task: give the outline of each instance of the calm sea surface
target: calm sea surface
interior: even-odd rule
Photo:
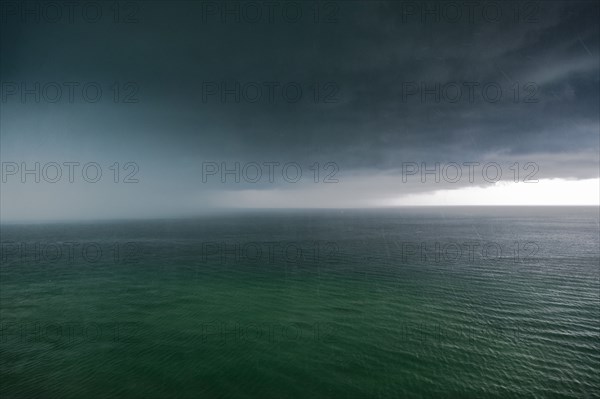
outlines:
[[[600,397],[600,344],[599,225],[598,208],[417,208],[397,210],[299,211],[252,212],[192,219],[32,225],[1,225],[2,259],[0,270],[0,397],[5,398],[164,398],[168,397],[233,398],[542,397]]]

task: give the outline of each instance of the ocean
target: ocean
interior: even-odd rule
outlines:
[[[197,218],[1,225],[0,311],[0,397],[5,398],[373,398],[600,397],[600,254],[598,209],[594,207],[459,207],[364,210],[263,210],[216,214]]]

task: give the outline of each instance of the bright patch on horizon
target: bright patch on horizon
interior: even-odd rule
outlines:
[[[470,187],[453,190],[440,190],[432,193],[414,194],[387,201],[380,205],[387,206],[410,206],[429,205],[433,206],[456,205],[492,205],[496,206],[509,205],[600,205],[600,179],[575,180],[555,179],[543,179],[536,183],[528,183],[500,182],[488,187]]]

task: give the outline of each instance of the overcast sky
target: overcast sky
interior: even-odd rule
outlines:
[[[36,2],[2,4],[0,74],[1,79],[0,154],[2,161],[1,215],[3,220],[172,216],[205,212],[218,207],[354,207],[436,203],[442,192],[465,193],[442,204],[487,202],[486,196],[476,197],[473,190],[512,183],[529,187],[555,179],[587,181],[581,203],[596,203],[599,166],[599,7],[597,2],[405,2],[401,1],[261,2],[122,2],[116,10],[112,2],[90,3],[70,9],[67,2],[51,8]],[[34,173],[22,176],[24,166],[32,170],[40,162],[39,184]],[[71,183],[64,162],[77,162]],[[438,183],[435,174],[421,175],[422,166],[435,170],[439,162]],[[221,174],[223,166],[235,170],[237,161],[240,173]],[[98,164],[103,174],[99,182],[93,182]],[[61,166],[61,178],[55,179],[55,162]],[[82,167],[96,162],[84,177]],[[544,194],[538,198],[553,197],[546,184]],[[456,179],[456,163],[463,173]]]

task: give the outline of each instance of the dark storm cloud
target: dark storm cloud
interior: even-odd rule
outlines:
[[[599,8],[597,2],[386,2],[370,1],[299,3],[304,15],[296,23],[276,12],[272,18],[255,23],[236,13],[249,3],[229,2],[229,13],[221,14],[222,2],[138,2],[133,23],[114,23],[109,9],[97,23],[75,18],[74,23],[24,20],[3,10],[1,82],[99,82],[104,89],[103,101],[91,104],[76,98],[75,103],[20,103],[15,95],[2,102],[2,158],[29,159],[87,154],[88,158],[135,158],[157,180],[169,176],[185,185],[198,181],[202,161],[294,161],[304,165],[334,161],[346,177],[368,173],[375,176],[398,173],[403,162],[462,162],[504,159],[522,162],[540,162],[540,177],[590,178],[598,175],[599,81]],[[115,82],[134,82],[138,103],[116,103],[105,100],[114,94],[109,87]],[[217,88],[223,83],[230,89],[238,82],[252,94],[252,84],[261,88],[262,97],[254,103],[227,93],[223,103]],[[291,84],[303,90],[297,103],[286,99],[279,88]],[[268,82],[277,85],[272,102],[268,98]],[[315,6],[320,12],[320,21],[314,22]],[[254,2],[264,13],[267,9],[263,2]],[[424,88],[437,90],[421,97]]]

